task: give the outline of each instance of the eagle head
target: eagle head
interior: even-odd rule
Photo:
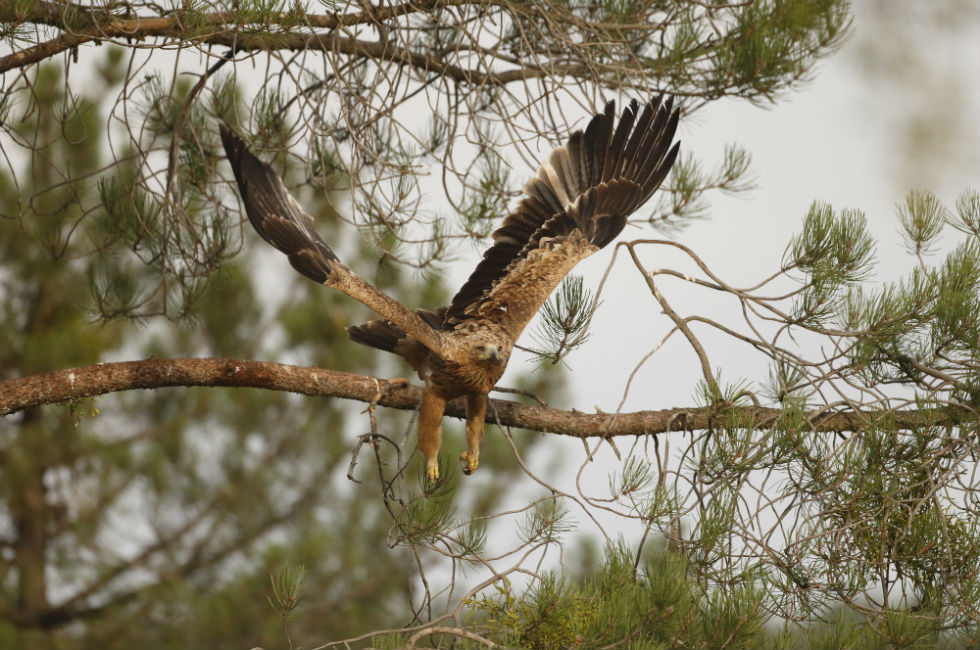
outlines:
[[[473,348],[473,356],[477,362],[495,364],[504,360],[504,352],[502,348],[499,344],[491,342],[477,344]]]

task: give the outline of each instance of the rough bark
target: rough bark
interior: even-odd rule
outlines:
[[[187,358],[183,359],[155,359],[110,363],[54,371],[0,382],[0,417],[29,408],[125,390],[196,386],[256,388],[287,391],[313,396],[339,397],[400,409],[416,409],[421,399],[423,389],[406,383],[311,367],[301,367],[269,362],[216,358]],[[657,434],[671,431],[700,430],[723,424],[732,406],[681,408],[625,413],[585,413],[498,399],[489,400],[486,419],[488,423],[584,438]],[[977,416],[968,412],[949,409],[927,411],[905,410],[872,414],[865,412],[813,412],[808,414],[811,430],[822,432],[844,432],[863,429],[875,418],[891,417],[903,428],[932,425],[952,426]],[[737,407],[744,422],[760,428],[771,428],[783,414],[779,408]],[[459,419],[465,417],[465,399],[459,399],[449,403],[446,414]]]
[[[503,84],[535,77],[584,74],[588,72],[585,65],[557,64],[546,70],[524,66],[498,73],[490,73],[443,62],[435,58],[383,43],[345,37],[334,30],[360,24],[378,24],[409,13],[423,13],[437,6],[476,4],[471,0],[425,0],[349,14],[274,14],[267,17],[267,25],[290,26],[299,21],[302,27],[324,30],[312,33],[264,33],[254,31],[256,24],[242,24],[243,17],[231,12],[213,12],[194,16],[186,25],[183,13],[177,12],[169,16],[127,16],[88,8],[74,3],[38,2],[21,9],[12,2],[0,2],[0,22],[45,25],[63,30],[62,35],[0,58],[0,73],[35,63],[92,41],[127,41],[160,38],[190,45],[219,45],[233,48],[238,51],[313,50],[362,57],[415,67],[428,73],[444,75],[459,81],[480,85],[488,83]],[[511,11],[527,11],[518,6],[505,3]]]

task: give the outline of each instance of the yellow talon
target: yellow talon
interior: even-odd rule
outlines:
[[[427,477],[429,481],[434,483],[439,480],[440,475],[438,466],[427,466]]]
[[[478,468],[478,457],[473,457],[471,458],[469,453],[464,451],[460,457],[460,463],[464,474],[469,475],[473,473]]]

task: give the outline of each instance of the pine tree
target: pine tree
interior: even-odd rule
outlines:
[[[1,58],[0,126],[6,173],[0,175],[4,346],[0,346],[5,571],[0,636],[9,645],[311,645],[511,645],[525,647],[976,646],[980,534],[975,527],[980,330],[980,197],[969,189],[952,208],[925,191],[912,192],[896,214],[910,253],[908,274],[878,287],[869,283],[876,249],[862,212],[814,201],[780,268],[753,287],[733,287],[692,249],[668,240],[622,241],[617,252],[640,275],[669,327],[648,350],[635,349],[638,369],[674,338],[689,345],[702,376],[696,402],[681,408],[610,414],[552,407],[562,366],[587,339],[603,288],[572,279],[557,293],[525,349],[547,369],[522,380],[517,400],[493,400],[489,416],[502,434],[487,448],[489,471],[460,485],[447,460],[442,482],[428,484],[412,460],[411,418],[420,392],[364,373],[396,378],[408,369],[347,343],[342,328],[370,316],[350,300],[268,269],[285,267],[247,231],[236,203],[215,131],[218,120],[234,125],[278,169],[346,261],[412,306],[436,307],[449,297],[440,276],[465,244],[483,242],[517,194],[519,161],[533,163],[577,121],[611,97],[676,95],[686,119],[722,96],[765,105],[783,98],[840,44],[851,22],[843,0],[593,2],[429,2],[316,6],[278,3],[84,5],[16,0],[0,4],[8,50]],[[710,193],[750,189],[749,153],[729,145],[713,170],[690,154],[681,157],[657,202],[635,217],[632,225],[673,229],[710,214]],[[556,471],[579,479],[571,492],[521,462],[538,437],[514,433],[519,428],[573,436],[586,443],[577,468],[564,461]],[[752,349],[770,364],[769,382],[723,381],[706,330]],[[676,309],[667,281],[739,304],[741,321],[728,322]],[[583,480],[599,448],[609,445],[618,458],[606,492]],[[568,539],[582,520],[601,534],[605,548],[573,558]],[[650,266],[663,246],[681,250],[693,271]],[[557,555],[592,570],[548,572]],[[356,398],[358,410],[316,396]],[[113,43],[103,56],[90,45]]]

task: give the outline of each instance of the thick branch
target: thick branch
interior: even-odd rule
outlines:
[[[184,24],[184,17],[180,12],[162,17],[123,17],[107,13],[98,13],[76,5],[39,2],[29,11],[18,13],[6,2],[0,1],[0,16],[4,21],[43,24],[64,29],[64,33],[52,39],[0,58],[0,73],[40,61],[90,41],[167,37],[185,41],[189,44],[222,45],[245,51],[297,50],[314,50],[386,61],[446,76],[460,82],[502,85],[515,81],[544,76],[582,75],[588,72],[585,66],[553,63],[547,69],[526,67],[492,73],[469,69],[403,48],[390,47],[382,43],[343,37],[334,31],[337,27],[380,22],[411,12],[430,10],[436,6],[472,4],[472,0],[430,0],[346,15],[325,15],[305,14],[299,17],[304,27],[327,28],[326,32],[307,34],[239,31],[241,18],[233,12],[215,12],[193,17],[191,29]],[[294,25],[298,17],[290,14],[275,14],[267,18],[269,24]]]
[[[29,407],[50,404],[126,390],[182,386],[245,387],[294,392],[314,396],[340,397],[400,409],[415,409],[421,400],[422,388],[387,380],[312,367],[300,367],[276,363],[219,358],[152,359],[104,364],[56,371],[0,382],[0,416],[9,415]],[[486,422],[583,438],[644,435],[683,430],[702,430],[719,423],[724,413],[718,408],[671,409],[614,414],[602,413],[590,414],[504,400],[490,400]],[[950,409],[941,411],[902,410],[888,413],[900,428],[931,425],[952,426],[976,418],[971,413]],[[823,432],[845,432],[863,428],[874,418],[881,419],[886,414],[862,412],[812,413],[812,430]],[[740,414],[759,428],[770,428],[782,414],[779,408],[749,407],[739,409]],[[465,417],[465,402],[461,399],[449,403],[446,414],[458,418]]]
[[[76,29],[109,24],[137,26],[146,24],[150,21],[165,21],[157,23],[154,29],[159,29],[163,26],[179,27],[184,21],[185,14],[182,10],[158,17],[141,17],[105,11],[78,3],[39,1],[24,7],[17,7],[17,3],[7,0],[0,3],[0,17],[20,23],[38,23],[60,28],[70,25]],[[486,3],[486,0],[413,0],[400,4],[373,7],[369,10],[347,14],[281,13],[267,13],[264,18],[267,24],[295,24],[298,15],[302,16],[303,23],[312,27],[332,29],[342,26],[377,23],[412,13],[425,13],[437,8]],[[203,13],[194,19],[193,23],[211,26],[227,24],[234,25],[242,20],[238,12],[221,12]]]

